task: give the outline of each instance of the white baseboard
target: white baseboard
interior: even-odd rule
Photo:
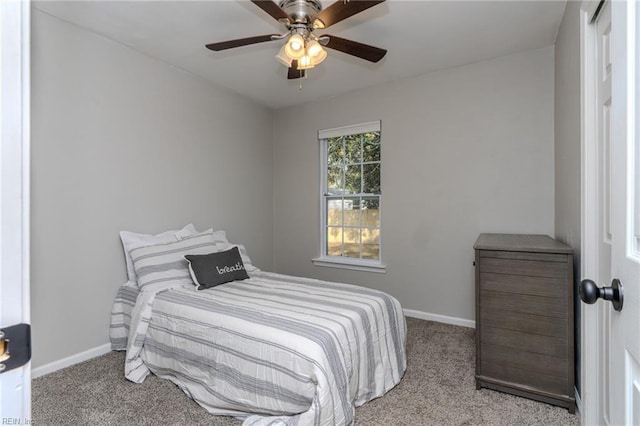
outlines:
[[[111,352],[111,344],[109,343],[70,356],[32,369],[31,373],[32,379],[36,378],[79,363],[105,354]]]
[[[426,320],[461,326],[471,328],[475,328],[475,321],[465,319],[461,318],[442,315],[430,313],[414,310],[408,309],[404,309],[405,316]]]

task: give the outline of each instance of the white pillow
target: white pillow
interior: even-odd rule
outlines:
[[[216,245],[220,245],[229,244],[229,242],[227,238],[226,233],[224,230],[215,230],[217,231],[213,231],[213,237],[215,241]]]
[[[213,231],[209,230],[204,232],[190,235],[181,240],[146,246],[136,248],[130,251],[131,258],[133,263],[139,288],[143,290],[147,286],[159,283],[174,282],[180,284],[193,284],[188,267],[188,263],[184,256],[188,254],[207,254],[217,252],[218,250],[213,237]]]
[[[120,236],[124,250],[128,279],[132,283],[137,284],[136,276],[132,260],[130,255],[130,251],[136,248],[167,242],[176,241],[198,232],[195,228],[193,224],[189,224],[179,230],[171,230],[155,235],[137,233],[126,231],[121,231]]]

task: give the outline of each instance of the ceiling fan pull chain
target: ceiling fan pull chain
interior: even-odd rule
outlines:
[[[301,91],[303,88],[303,80],[306,80],[308,77],[308,73],[305,71],[307,70],[300,70],[299,73],[300,71],[299,85],[299,90]]]

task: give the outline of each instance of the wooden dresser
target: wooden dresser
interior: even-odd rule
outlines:
[[[537,400],[567,408],[571,413],[575,413],[574,375],[573,259],[572,248],[544,235],[481,234],[475,243],[476,301],[476,388],[488,388]]]

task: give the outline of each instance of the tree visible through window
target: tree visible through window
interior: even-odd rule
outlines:
[[[381,136],[378,121],[377,130],[329,137],[323,140],[323,168],[326,172],[323,196],[325,245],[323,255],[380,261],[380,213],[381,191]]]

